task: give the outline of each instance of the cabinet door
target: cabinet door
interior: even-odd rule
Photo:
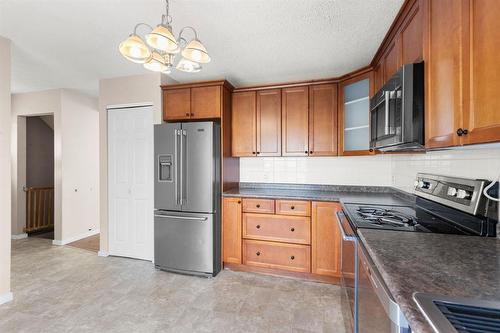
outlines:
[[[307,156],[309,151],[308,142],[308,118],[309,104],[308,87],[301,87],[287,88],[282,90],[282,156]]]
[[[281,89],[274,89],[270,90],[257,91],[257,155],[262,156],[281,156]]]
[[[420,62],[423,56],[422,23],[422,18],[421,11],[419,7],[419,1],[416,1],[408,16],[408,18],[403,25],[399,38],[400,38],[402,65]]]
[[[396,73],[399,67],[399,55],[398,48],[395,41],[388,47],[388,48],[386,52],[383,57],[383,73],[384,83],[388,81],[391,77],[393,75]]]
[[[336,212],[342,209],[340,203],[330,202],[312,202],[312,237],[311,241],[312,253],[312,273],[317,274],[335,276],[340,276],[340,261],[341,249],[340,231],[336,222]]]
[[[462,98],[461,93],[461,47],[462,43],[461,26],[462,1],[450,0],[433,1],[427,0],[425,9],[424,40],[425,86],[425,144],[427,148],[435,148],[459,145],[459,138],[456,133],[461,123]]]
[[[174,120],[189,119],[191,111],[191,88],[182,88],[180,89],[172,89],[163,91],[164,116],[164,120],[168,121],[170,120]]]
[[[241,264],[241,259],[242,251],[241,247],[242,237],[242,223],[241,198],[223,198],[223,205],[222,230],[223,236],[223,262],[230,263]]]
[[[470,54],[468,56],[469,60],[465,64],[465,74],[470,73],[469,82],[469,92],[464,93],[470,103],[464,107],[464,128],[468,130],[468,134],[462,137],[462,143],[467,144],[491,142],[500,140],[500,31],[500,1],[478,0],[470,0],[468,8],[464,8],[464,30],[468,32]]]
[[[369,95],[371,90],[370,85],[371,77],[371,73],[366,73],[342,82],[339,87],[339,155],[368,155],[373,153],[373,149],[369,149]]]
[[[309,87],[309,92],[310,96],[309,101],[309,156],[336,156],[338,143],[337,108],[337,84],[326,84],[324,85],[317,85]]]
[[[221,94],[222,86],[209,86],[207,87],[199,87],[191,88],[191,118],[196,119],[209,119],[220,118],[221,114]]]
[[[256,126],[256,94],[255,90],[250,92],[245,92],[233,93],[232,100],[232,156],[256,156],[256,135],[257,131]]]

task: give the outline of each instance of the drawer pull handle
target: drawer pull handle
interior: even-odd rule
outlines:
[[[260,229],[260,225],[256,225],[256,228],[259,229]]]
[[[261,254],[259,250],[257,253],[256,251],[256,255],[259,256],[261,256],[259,255]]]
[[[295,257],[293,255],[290,257],[292,261],[293,259],[294,261]]]
[[[257,203],[256,208],[260,208],[260,204],[258,204]]]
[[[290,232],[294,232],[295,230],[295,228],[293,226],[290,230],[292,231]]]
[[[295,206],[293,206],[289,207],[293,210],[295,209]]]

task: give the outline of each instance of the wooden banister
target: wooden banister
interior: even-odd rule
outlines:
[[[24,229],[26,233],[31,233],[43,230],[51,230],[54,226],[54,187],[29,187],[24,189],[27,197],[26,204],[26,225]]]

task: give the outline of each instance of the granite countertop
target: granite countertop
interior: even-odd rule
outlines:
[[[234,188],[223,193],[223,197],[236,197],[280,199],[306,200],[321,201],[336,201],[344,203],[376,203],[386,205],[408,205],[414,202],[414,196],[390,187],[372,186],[354,186],[332,185],[311,185],[289,184],[241,183],[239,188]]]
[[[358,233],[362,242],[376,266],[390,291],[407,319],[413,332],[422,333],[431,333],[433,330],[420,311],[413,299],[413,292],[422,292],[447,296],[467,297],[486,300],[500,301],[500,239],[466,236],[364,229],[358,229]]]

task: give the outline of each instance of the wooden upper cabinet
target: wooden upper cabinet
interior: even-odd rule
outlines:
[[[311,223],[312,227],[311,239],[312,263],[312,274],[318,274],[340,277],[341,244],[340,237],[340,231],[336,222],[336,212],[342,209],[340,204],[335,202],[312,202],[312,219]]]
[[[282,156],[308,156],[308,128],[309,106],[309,92],[307,86],[282,89]]]
[[[241,92],[233,93],[232,100],[232,156],[256,156],[256,137],[257,133],[256,124],[256,91],[250,91],[248,92]]]
[[[382,64],[383,62],[383,73],[384,83],[388,81],[391,77],[391,76],[395,74],[400,66],[399,59],[399,51],[395,40],[388,48],[386,52],[383,57]]]
[[[373,73],[373,86],[374,88],[372,93],[371,91],[370,97],[374,97],[373,96],[384,84],[384,78],[383,67],[382,63],[378,63],[374,68]]]
[[[337,84],[325,84],[323,85],[314,85],[309,87],[309,156],[336,156],[338,143],[337,94]]]
[[[461,57],[463,37],[460,33],[462,16],[462,1],[450,0],[431,1],[426,0],[424,38],[425,86],[425,144],[427,148],[445,147],[458,145],[460,142],[456,132],[461,123],[462,96],[461,91]]]
[[[416,63],[422,61],[423,56],[422,15],[421,11],[419,7],[419,2],[417,1],[411,10],[406,21],[403,24],[399,37],[399,44],[401,48],[401,65]]]
[[[262,90],[257,92],[257,107],[257,155],[262,156],[281,156],[281,89],[273,89],[269,90]]]
[[[242,230],[242,219],[241,198],[223,198],[223,210],[222,225],[223,241],[222,239],[223,247],[222,252],[223,262],[228,263],[241,264],[242,260],[242,250],[241,246]]]
[[[221,98],[222,92],[221,94],[222,86],[208,86],[206,87],[195,87],[191,88],[191,104],[190,117],[193,119],[209,119],[220,118],[221,114],[221,106],[222,108]]]
[[[176,120],[185,119],[190,117],[191,109],[191,88],[181,88],[179,89],[171,89],[163,91],[163,100],[164,106],[163,111],[165,120]]]
[[[468,130],[468,134],[461,137],[463,144],[486,143],[484,142],[500,141],[500,31],[500,1],[478,0],[470,0],[469,6],[463,9],[465,16],[464,29],[467,33],[468,46],[467,50],[471,53],[467,55],[464,69],[465,75],[469,74],[468,79],[469,83],[468,90],[464,94],[469,103],[464,106],[463,128]]]

